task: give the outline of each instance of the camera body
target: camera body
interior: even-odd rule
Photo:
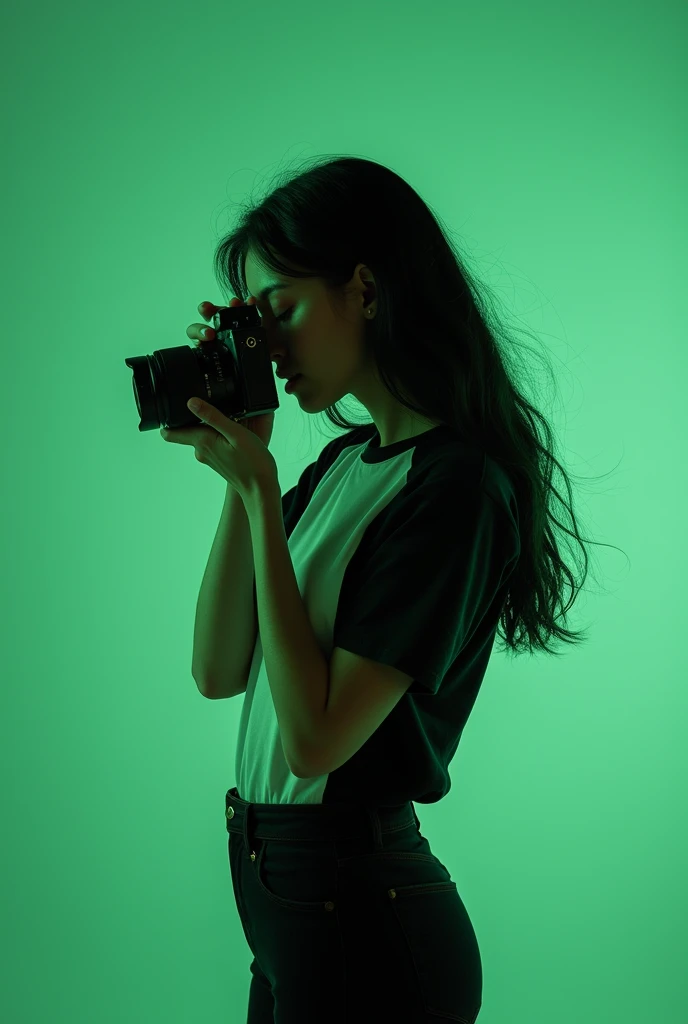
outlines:
[[[280,406],[265,334],[256,308],[252,305],[222,307],[212,318],[217,339],[194,348],[187,346],[155,350],[152,355],[126,358],[125,363],[132,371],[132,385],[140,419],[139,432],[167,426],[172,429],[198,425],[198,418],[186,407],[188,399],[195,395],[212,405],[229,418],[240,420],[272,412]]]

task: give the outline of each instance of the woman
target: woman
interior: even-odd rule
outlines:
[[[553,455],[551,429],[519,389],[498,341],[499,324],[426,204],[404,180],[376,162],[346,158],[324,161],[277,187],[221,242],[215,255],[217,278],[243,300],[257,303],[279,375],[300,375],[286,387],[307,414],[323,412],[343,433],[330,442],[281,500],[285,533],[303,605],[329,668],[327,711],[338,725],[337,741],[297,766],[287,755],[258,633],[244,697],[236,759],[237,784],[225,796],[230,863],[237,906],[253,957],[248,1022],[330,1023],[476,1021],[482,1002],[482,964],[476,935],[456,884],[421,832],[414,803],[437,803],[450,789],[449,767],[482,683],[499,626],[509,653],[553,651],[550,640],[576,644],[584,638],[561,623],[576,597],[575,579],[558,552],[550,503],[555,496],[569,513],[587,571],[588,557],[573,512],[550,482],[554,466],[569,479]],[[336,403],[350,393],[367,409],[370,420],[359,425],[343,417]],[[563,608],[564,576],[573,594]]]

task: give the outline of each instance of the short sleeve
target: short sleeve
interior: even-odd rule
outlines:
[[[507,512],[478,484],[462,489],[454,483],[451,491],[438,487],[418,501],[403,503],[380,527],[370,528],[348,567],[339,601],[333,635],[333,645],[399,669],[411,676],[429,693],[436,693],[442,680],[494,604],[518,556],[518,535]]]

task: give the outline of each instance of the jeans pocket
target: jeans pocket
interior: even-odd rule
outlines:
[[[482,964],[476,935],[468,913],[446,866],[432,853],[426,840],[419,836],[403,836],[397,844],[397,849],[371,854],[357,855],[340,860],[340,878],[345,894],[347,935],[356,933],[355,917],[369,923],[369,929],[359,933],[359,950],[356,968],[359,972],[371,971],[371,976],[383,970],[389,980],[389,995],[398,1001],[396,1020],[407,1020],[403,1013],[425,1013],[428,1019],[438,1018],[463,1024],[474,1024],[482,1004]]]
[[[228,842],[228,853],[233,892],[237,909],[247,943],[250,949],[254,950],[254,942],[244,897],[244,873],[246,869],[242,861],[242,838],[234,833],[229,833]]]
[[[319,914],[326,910],[331,918],[337,899],[336,876],[336,862],[332,856],[329,844],[321,843],[317,849],[310,850],[295,844],[256,839],[254,844],[256,849],[256,858],[253,866],[255,881],[265,897],[274,904],[289,910],[297,910]]]
[[[389,905],[410,952],[425,1011],[462,1024],[474,1024],[482,1004],[482,965],[476,934],[455,882],[450,880],[411,885],[393,886],[387,890]]]

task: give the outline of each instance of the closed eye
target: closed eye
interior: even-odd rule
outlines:
[[[291,315],[293,311],[293,307],[292,307],[284,313],[275,319],[279,321],[286,321]]]

